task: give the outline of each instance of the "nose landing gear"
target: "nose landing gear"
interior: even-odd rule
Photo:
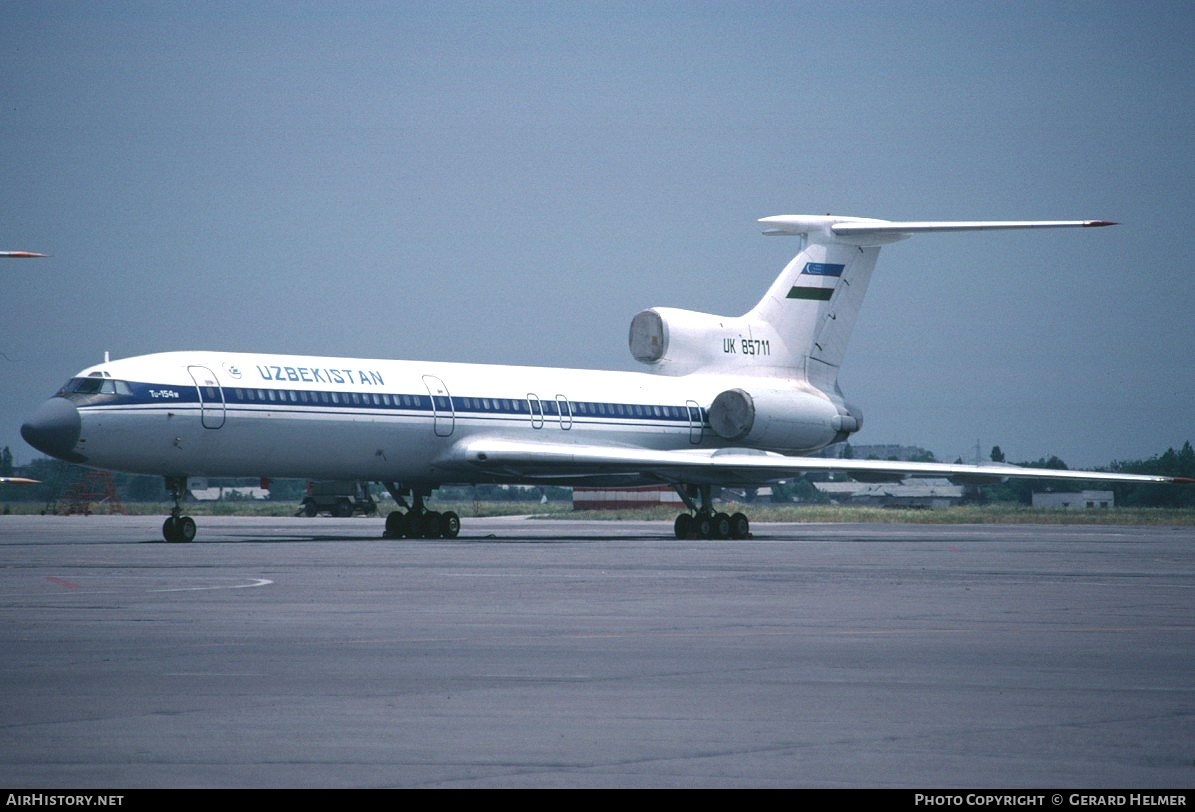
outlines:
[[[181,500],[186,487],[186,477],[176,477],[166,476],[165,481],[166,487],[170,492],[173,502],[173,507],[170,515],[163,524],[162,531],[165,541],[173,543],[188,543],[194,540],[197,530],[196,522],[190,517],[182,515]]]

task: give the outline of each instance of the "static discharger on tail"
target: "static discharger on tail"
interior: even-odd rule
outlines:
[[[662,483],[674,487],[688,508],[674,522],[677,537],[744,538],[750,533],[748,517],[716,512],[711,497],[712,486],[758,486],[810,472],[838,471],[866,480],[938,475],[972,483],[1017,477],[1115,482],[1177,483],[1180,478],[1009,466],[829,459],[810,455],[859,431],[864,417],[839,388],[838,373],[881,246],[919,233],[1107,226],[1103,220],[1048,221],[903,222],[825,215],[783,215],[761,219],[765,234],[800,237],[800,249],[750,311],[735,318],[658,306],[641,312],[630,322],[629,350],[648,370],[640,372],[196,351],[163,353],[109,361],[77,373],[22,426],[22,435],[33,447],[58,458],[94,467],[164,476],[176,503],[162,530],[167,541],[192,541],[196,522],[182,514],[181,499],[189,476],[229,476],[382,482],[404,510],[391,512],[384,525],[386,537],[456,537],[460,517],[428,509],[426,499],[442,484],[503,483],[615,486]]]

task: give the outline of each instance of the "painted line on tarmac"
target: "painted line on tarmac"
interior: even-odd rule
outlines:
[[[242,584],[209,586],[181,587],[156,589],[146,590],[149,592],[167,592],[198,591],[226,589],[254,588],[273,584],[274,583],[271,579],[258,578],[252,579],[251,583]]]

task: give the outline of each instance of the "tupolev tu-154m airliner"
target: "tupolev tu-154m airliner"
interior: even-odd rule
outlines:
[[[711,486],[758,486],[810,472],[839,471],[866,482],[941,475],[972,484],[1020,477],[1117,482],[1191,482],[1171,477],[981,465],[833,459],[810,455],[859,431],[863,414],[842,395],[837,374],[881,246],[923,232],[1107,226],[1107,221],[902,222],[839,216],[782,215],[760,219],[766,235],[796,235],[803,243],[755,307],[743,316],[729,317],[664,307],[642,310],[630,322],[629,350],[649,371],[637,372],[195,351],[166,352],[105,362],[78,372],[21,427],[22,437],[36,449],[61,459],[97,468],[164,476],[175,505],[162,527],[166,541],[192,541],[197,526],[179,505],[188,477],[207,476],[368,480],[382,482],[403,509],[386,516],[385,537],[456,537],[460,517],[428,509],[424,500],[444,484],[508,483],[616,486],[651,483],[674,486],[688,510],[675,519],[676,537],[745,538],[750,530],[746,515],[714,512]]]

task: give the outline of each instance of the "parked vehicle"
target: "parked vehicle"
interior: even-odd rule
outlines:
[[[361,481],[338,480],[332,481],[309,482],[307,495],[300,506],[299,513],[308,517],[324,514],[340,517],[350,517],[358,513],[368,516],[377,514],[377,507],[370,493],[368,483]]]

